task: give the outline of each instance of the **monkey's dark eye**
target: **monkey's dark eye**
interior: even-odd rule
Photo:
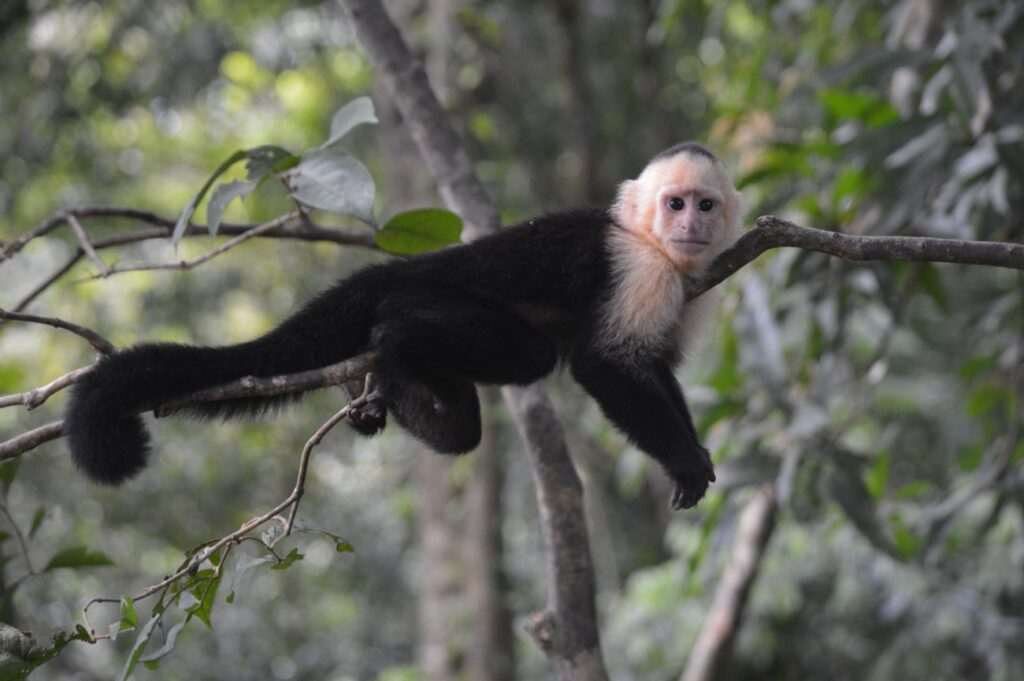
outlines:
[[[712,210],[714,206],[714,202],[709,199],[702,199],[699,204],[699,209],[703,212],[708,212]]]
[[[683,210],[685,207],[685,202],[682,198],[676,197],[672,197],[667,203],[670,210],[677,212]]]

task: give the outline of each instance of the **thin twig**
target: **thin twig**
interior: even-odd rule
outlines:
[[[24,406],[27,410],[31,410],[43,404],[49,397],[77,381],[81,376],[90,371],[92,366],[80,368],[63,375],[43,386],[18,394],[4,396],[0,397],[0,408],[15,406]]]
[[[47,442],[60,438],[63,434],[63,420],[57,420],[16,436],[0,443],[0,461],[10,459],[32,450]]]
[[[28,548],[28,544],[20,528],[11,514],[6,504],[6,498],[0,504],[0,510],[7,519],[15,534],[24,558],[28,575],[34,575],[35,571],[31,559]]]
[[[71,270],[83,255],[80,250],[75,252],[65,263],[39,284],[16,304],[13,309],[14,312],[19,312],[27,307],[30,303]]]
[[[4,310],[0,307],[0,320],[8,320],[47,325],[69,331],[83,338],[98,352],[105,355],[111,354],[116,351],[116,346],[100,334],[86,327],[58,318],[11,312]]]
[[[74,213],[68,213],[66,220],[77,240],[81,249],[93,262],[99,270],[101,276],[107,276],[109,271],[106,265],[94,248],[86,231],[76,217]]]
[[[299,216],[297,212],[291,212],[268,222],[258,225],[247,231],[225,242],[216,248],[190,260],[184,260],[174,263],[166,263],[144,264],[132,266],[115,266],[102,275],[96,275],[93,279],[125,272],[162,270],[188,270],[200,265],[220,255],[250,239],[280,227]]]
[[[26,244],[36,238],[47,234],[65,222],[67,218],[67,212],[61,211],[50,216],[39,225],[16,239],[4,245],[0,246],[0,263],[8,259],[23,248]]]
[[[268,522],[276,519],[284,525],[284,537],[291,533],[296,512],[304,492],[305,480],[312,451],[337,424],[346,418],[351,409],[369,399],[369,393],[365,392],[361,397],[346,405],[320,426],[308,440],[302,450],[296,484],[289,496],[270,510],[245,522],[236,530],[216,540],[207,543],[205,547],[198,551],[179,569],[159,582],[146,588],[132,598],[136,601],[143,600],[170,586],[183,577],[192,573],[216,551],[251,538],[246,535]],[[101,603],[119,603],[120,599],[105,597],[96,597],[87,602],[82,609],[83,620],[94,641],[104,637],[97,637],[88,619],[88,610],[93,605]],[[279,515],[286,509],[290,509],[288,518],[285,519]],[[369,391],[370,379],[367,375],[365,390]],[[267,547],[277,560],[282,560],[271,548]],[[223,559],[218,566],[218,571],[227,562]]]

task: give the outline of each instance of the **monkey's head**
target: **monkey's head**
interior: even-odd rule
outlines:
[[[723,164],[706,148],[696,142],[684,142],[664,150],[650,161],[638,178],[620,184],[618,197],[613,207],[613,215],[619,225],[652,243],[680,272],[694,274],[698,272],[739,237],[745,205]]]

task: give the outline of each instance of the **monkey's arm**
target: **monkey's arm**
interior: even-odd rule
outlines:
[[[628,367],[607,358],[597,349],[580,348],[572,356],[572,374],[584,389],[595,398],[605,415],[641,449],[659,462],[675,484],[670,504],[674,510],[692,507],[703,497],[709,483],[716,480],[708,451],[700,445],[681,391],[666,363],[657,359],[642,360]]]

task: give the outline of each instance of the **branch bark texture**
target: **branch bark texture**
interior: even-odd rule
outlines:
[[[803,227],[769,214],[757,219],[755,228],[747,232],[728,250],[715,259],[701,277],[689,280],[686,287],[688,299],[692,299],[720,283],[767,250],[780,247],[794,247],[855,261],[900,261],[941,262],[992,266],[1024,270],[1024,244],[974,241],[921,237],[851,235],[825,230]]]

